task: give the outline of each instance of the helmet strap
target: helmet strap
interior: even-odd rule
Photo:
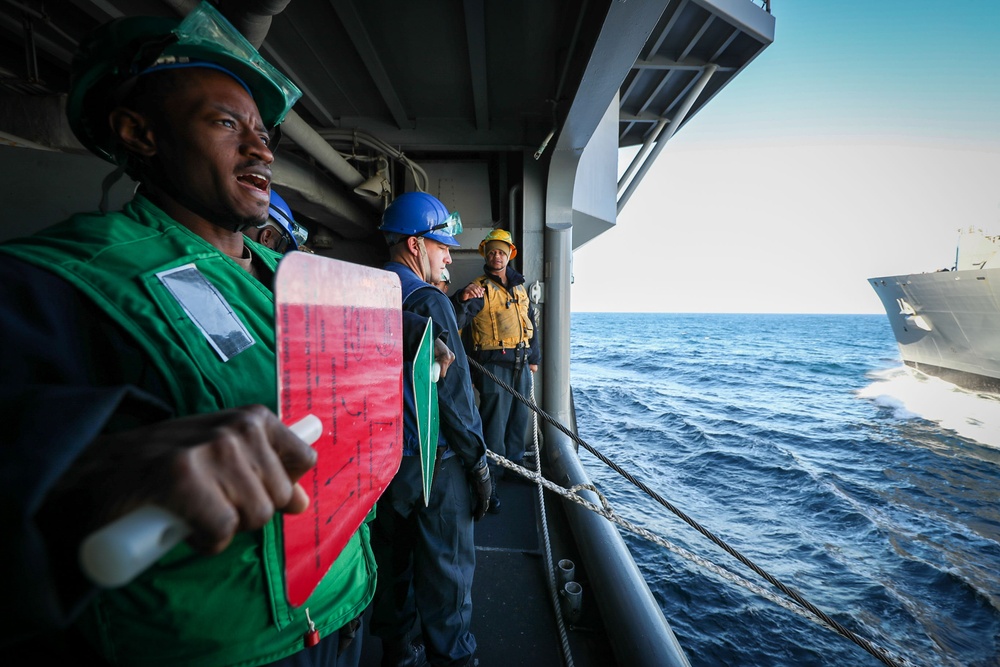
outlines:
[[[109,191],[115,184],[125,173],[127,166],[123,163],[105,177],[102,182],[102,194],[99,207],[102,214],[107,214],[109,203]]]
[[[431,274],[429,258],[425,246],[423,237],[409,237],[416,239],[418,251],[417,261],[420,268],[420,277],[426,282],[430,283],[434,278]]]
[[[278,145],[282,137],[281,123],[269,129],[269,138],[268,147],[272,154],[276,154]]]

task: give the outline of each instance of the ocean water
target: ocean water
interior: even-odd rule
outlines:
[[[1000,665],[1000,398],[967,392],[905,369],[884,315],[576,314],[572,315],[572,378],[580,436],[744,555],[852,631],[915,665],[958,667]],[[693,667],[881,666],[881,662],[849,640],[644,539],[628,534],[627,542]],[[770,585],[582,449],[580,455],[590,475],[621,515],[765,588]]]

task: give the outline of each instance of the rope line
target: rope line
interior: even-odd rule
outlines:
[[[575,667],[570,647],[555,580],[554,565],[548,528],[543,488],[543,484],[539,482],[536,488],[540,511],[540,520],[542,528],[547,577],[546,581],[558,628],[562,650],[566,667]],[[533,413],[533,436],[532,451],[534,455],[535,474],[541,479],[541,461],[539,447],[539,436],[537,414]],[[533,375],[529,374],[530,381],[531,399],[534,403],[534,386]],[[492,452],[487,452],[495,459],[500,458]]]
[[[912,663],[889,654],[887,650],[858,635],[831,617],[742,554],[615,463],[571,431],[505,382],[485,368],[475,359],[469,358],[469,363],[531,409],[534,413],[569,437],[646,494],[744,565],[781,591],[796,603],[831,628],[863,649],[889,667],[911,667]],[[537,482],[542,479],[540,475],[536,477],[525,469],[521,468],[522,474]],[[591,509],[615,521],[594,505]],[[586,489],[596,493],[603,499],[591,483]],[[487,452],[491,459],[497,460],[495,453]],[[573,494],[577,496],[577,487],[572,487]],[[547,484],[546,488],[554,489]]]
[[[727,580],[760,595],[790,611],[815,622],[816,618],[803,608],[724,568],[675,544],[664,538],[618,515],[602,493],[592,484],[581,484],[568,488],[560,486],[536,473],[492,452],[486,453],[493,462],[521,475],[569,501],[580,505],[604,517],[619,526],[684,558],[692,561],[712,571]],[[597,495],[600,502],[600,506],[578,494],[583,491],[590,491]]]

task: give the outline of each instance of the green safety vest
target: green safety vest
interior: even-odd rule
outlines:
[[[277,410],[273,293],[203,238],[176,222],[140,195],[117,213],[80,214],[36,234],[1,245],[0,249],[62,277],[103,310],[133,338],[165,380],[177,417],[260,403]],[[308,626],[306,607],[321,636],[327,636],[361,614],[375,593],[375,565],[365,524],[355,534],[307,602],[299,609],[287,604],[279,514],[262,531],[238,533],[224,553],[206,558],[182,543],[125,588],[101,592],[80,619],[80,627],[112,663],[125,665],[250,666],[271,662],[302,649]],[[192,263],[223,297],[255,343],[224,361],[156,274]],[[261,251],[267,266],[274,271],[279,255]]]

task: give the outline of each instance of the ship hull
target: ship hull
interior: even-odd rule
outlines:
[[[904,363],[927,374],[942,378],[959,386],[978,391],[1000,392],[1000,268],[970,271],[951,271],[873,278],[869,280],[885,309]]]

